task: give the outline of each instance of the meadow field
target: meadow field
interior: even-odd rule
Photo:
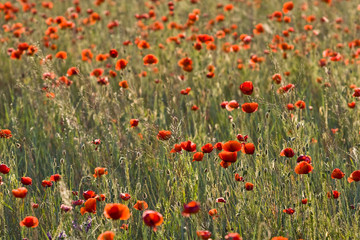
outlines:
[[[9,0],[0,3],[0,197],[0,239],[49,239],[76,239],[121,240],[162,239],[265,240],[360,239],[360,119],[358,102],[360,97],[360,2],[355,0],[124,0]]]

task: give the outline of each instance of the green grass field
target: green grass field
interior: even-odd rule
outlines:
[[[0,188],[0,239],[105,239],[98,235],[108,231],[115,233],[115,239],[209,239],[196,231],[206,230],[211,232],[211,239],[237,239],[225,235],[237,232],[244,240],[297,239],[360,239],[360,177],[353,172],[360,169],[359,148],[360,134],[359,108],[360,84],[360,2],[353,0],[293,0],[293,8],[279,0],[154,0],[150,1],[110,0],[60,0],[54,1],[14,0],[0,3],[0,94],[0,129],[12,131],[0,131]],[[128,206],[130,213],[127,220],[115,220],[104,216],[104,207],[112,202]],[[155,228],[143,219],[144,211],[133,208],[138,200],[146,201],[148,208],[161,214],[164,220]],[[83,193],[90,189],[96,193],[96,212],[80,213],[85,204],[73,205],[74,200],[84,199]],[[219,153],[230,153],[225,143],[232,140],[238,155],[229,167],[229,160],[220,159]],[[223,145],[195,161],[193,157],[207,143]],[[192,201],[200,203],[200,211],[183,217],[184,205]],[[183,147],[181,152],[170,153],[175,145],[189,140],[196,144],[196,150]],[[37,217],[38,225],[33,228],[19,225],[26,216]],[[255,152],[248,155],[239,135],[248,136],[247,143],[254,143]],[[250,114],[242,110],[243,103],[258,103],[258,109]],[[249,95],[239,86],[246,81],[252,82],[254,91]],[[305,164],[313,171],[297,174],[295,167]],[[292,148],[295,154],[290,158],[279,154],[286,148]],[[17,195],[13,190],[24,186],[28,191],[25,197]],[[105,168],[109,173],[94,178],[95,168]],[[338,167],[345,175],[340,179],[334,179],[332,173]],[[171,137],[165,140],[158,135],[161,130],[171,131]],[[32,185],[24,185],[21,177],[31,177]],[[124,192],[132,197],[126,202],[119,196]],[[131,127],[130,119],[139,119],[138,126]],[[217,209],[217,217],[209,216],[210,209]],[[50,181],[50,176],[59,174],[61,179]],[[246,182],[254,185],[252,190],[245,188]],[[156,59],[145,60],[146,55],[153,55]],[[126,67],[120,64],[120,58],[127,61]],[[193,64],[186,64],[185,58],[190,58]],[[281,81],[275,79],[274,74],[280,74]],[[114,48],[119,54],[108,54]],[[297,157],[311,156],[304,161]],[[44,187],[46,179],[52,186]],[[235,180],[235,174],[243,178]],[[226,202],[217,202],[222,197]]]

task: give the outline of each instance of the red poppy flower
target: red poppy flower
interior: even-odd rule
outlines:
[[[352,172],[349,178],[348,177],[348,182],[350,183],[355,181],[356,182],[360,181],[360,170],[355,170],[357,171]]]
[[[61,59],[65,60],[67,57],[67,53],[63,51],[59,51],[61,52],[56,53],[55,57],[59,59]]]
[[[242,239],[238,233],[230,233],[225,236],[225,240],[242,240]]]
[[[148,208],[148,204],[144,201],[142,201],[138,200],[136,204],[134,206],[135,209],[140,211],[145,210]]]
[[[25,187],[21,187],[17,189],[13,189],[12,192],[13,196],[17,198],[25,198],[28,192],[28,191]]]
[[[307,204],[308,200],[307,198],[303,199],[301,201],[302,204]]]
[[[240,85],[240,89],[243,94],[247,95],[251,95],[253,92],[253,83],[250,81],[246,81]]]
[[[116,220],[120,219],[121,220],[126,220],[130,218],[130,212],[128,207],[122,204],[117,203],[113,203],[111,204],[107,204],[104,209],[104,216],[109,219]]]
[[[121,199],[125,201],[127,201],[131,198],[130,194],[126,193],[121,193],[120,196]]]
[[[212,152],[214,147],[213,146],[211,143],[209,143],[205,144],[205,145],[201,147],[201,151],[204,153],[210,153]]]
[[[95,215],[96,211],[96,203],[98,201],[94,198],[89,198],[84,204],[84,208],[83,206],[80,210],[82,216],[83,215],[86,213],[94,213]]]
[[[174,144],[174,146],[172,150],[169,152],[172,153],[181,152],[182,150],[181,144]]]
[[[295,154],[292,148],[286,148],[282,150],[280,154],[280,156],[284,156],[290,158],[292,158]]]
[[[11,131],[8,129],[4,129],[0,130],[0,138],[4,138],[8,139],[12,137]]]
[[[150,54],[148,55],[146,55],[143,59],[144,65],[150,65],[157,64],[158,62],[158,60],[154,55]]]
[[[247,154],[252,155],[255,151],[255,145],[252,143],[245,143],[247,144],[243,144],[242,152]]]
[[[4,164],[0,164],[0,173],[4,174],[8,174],[10,172],[10,168],[6,165]]]
[[[298,163],[295,168],[295,173],[298,174],[307,174],[311,172],[312,172],[313,168],[310,164],[305,161],[301,161],[303,162]]]
[[[223,144],[222,148],[224,151],[231,152],[237,152],[241,150],[242,146],[242,144],[237,141],[231,141],[233,140],[229,141],[224,144]]]
[[[116,49],[112,49],[109,51],[109,55],[113,58],[117,58],[118,55],[118,51]]]
[[[83,192],[83,196],[85,200],[86,200],[90,198],[94,198],[96,196],[95,192],[91,190],[86,190],[88,191]]]
[[[337,199],[338,199],[340,195],[340,193],[338,191],[334,190],[333,189],[332,193],[328,192],[327,194],[328,198],[334,197],[332,198]]]
[[[258,103],[254,102],[252,103],[246,103],[242,104],[242,111],[248,113],[252,113],[257,111],[258,109]]]
[[[119,82],[119,86],[125,89],[129,88],[128,82],[125,80]]]
[[[96,177],[94,178],[101,177],[103,175],[107,175],[108,173],[108,171],[106,171],[106,168],[98,167],[96,169],[95,167],[95,172],[93,176]]]
[[[189,139],[188,141],[182,142],[181,141],[181,146],[183,150],[190,152],[195,152],[196,150],[196,144],[192,142]]]
[[[221,151],[222,149],[223,143],[219,142],[215,144],[214,147],[215,149],[216,147],[216,149]]]
[[[29,177],[21,177],[21,183],[24,185],[32,185],[32,179]]]
[[[45,180],[43,180],[41,184],[42,184],[43,187],[51,187],[53,185],[51,181]]]
[[[223,151],[219,153],[219,158],[225,162],[231,162],[229,163],[236,162],[237,158],[237,152],[233,152]]]
[[[226,109],[229,111],[233,111],[235,109],[239,108],[239,103],[235,100],[234,100],[230,101],[230,102],[226,104]]]
[[[235,180],[238,181],[243,182],[244,180],[244,178],[237,173],[235,175]]]
[[[339,168],[335,168],[337,169],[334,169],[331,175],[331,178],[334,179],[342,179],[345,175]]]
[[[284,209],[283,212],[288,214],[291,215],[295,213],[295,210],[291,208],[287,208],[289,209]]]
[[[280,74],[275,74],[272,76],[272,80],[277,84],[280,84],[282,80],[282,78]]]
[[[20,222],[20,226],[24,226],[29,228],[31,228],[29,227],[34,228],[38,226],[39,222],[37,218],[32,216],[28,216],[26,217]]]
[[[167,140],[169,140],[170,139],[172,134],[171,131],[163,130],[162,130],[158,132],[157,137],[158,140],[164,140],[162,141]]]
[[[218,213],[217,209],[210,209],[212,210],[208,210],[210,211],[208,212],[210,216],[214,217],[212,218],[215,219],[219,216],[217,215]]]
[[[293,9],[294,5],[292,1],[288,2],[285,2],[283,5],[283,9],[282,9],[284,13],[287,13]]]
[[[147,210],[143,212],[142,218],[145,224],[146,225],[153,228],[154,231],[156,231],[156,227],[161,225],[163,221],[163,216],[159,213],[155,211],[151,210]]]
[[[139,119],[131,119],[130,122],[131,128],[137,127],[139,122]]]
[[[127,66],[128,63],[129,62],[124,59],[120,59],[116,62],[115,69],[119,71],[123,69],[125,69],[126,65]]]
[[[195,201],[192,201],[187,204],[184,204],[184,208],[182,212],[182,215],[185,217],[189,217],[191,213],[192,214],[195,214],[199,212],[200,210],[200,203]]]
[[[296,102],[295,105],[297,107],[300,109],[304,109],[306,106],[305,102],[301,100],[300,100]]]
[[[300,155],[297,159],[297,163],[299,163],[303,161],[307,162],[307,163],[311,164],[311,162],[312,160],[310,156],[304,155]]]
[[[61,176],[58,174],[53,174],[55,175],[51,175],[50,180],[50,181],[57,182],[61,180]]]
[[[248,182],[246,183],[245,184],[245,188],[248,192],[249,191],[253,190],[254,186],[255,185],[249,182]]]
[[[72,67],[68,69],[67,72],[67,76],[69,76],[69,77],[73,75],[78,75],[80,73],[79,69],[75,67]]]
[[[196,232],[198,237],[201,239],[205,239],[206,240],[210,238],[211,236],[211,232],[209,231],[203,230],[198,231]]]
[[[193,157],[193,161],[202,161],[204,156],[204,153],[202,152],[198,152],[194,154]]]
[[[98,236],[97,240],[113,240],[115,236],[115,233],[111,231],[107,231],[103,233]]]

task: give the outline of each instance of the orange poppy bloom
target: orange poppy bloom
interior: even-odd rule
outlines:
[[[120,219],[121,220],[126,220],[130,218],[130,212],[129,208],[125,205],[117,203],[113,203],[111,204],[107,204],[104,209],[104,216],[109,219],[116,220]]]
[[[270,240],[288,240],[288,238],[280,236],[276,237],[274,237]]]
[[[255,185],[249,182],[246,182],[245,184],[245,188],[248,192],[249,191],[253,190],[254,186]]]
[[[82,61],[91,61],[93,57],[93,55],[90,49],[85,49],[81,51],[83,52],[81,54],[82,58]]]
[[[103,175],[107,175],[108,173],[108,171],[106,171],[106,168],[98,167],[96,169],[95,167],[95,172],[93,176],[96,177],[94,178],[101,177]]]
[[[335,168],[337,169],[334,169],[331,175],[331,178],[334,179],[342,179],[345,175],[339,168]]]
[[[155,211],[151,210],[147,210],[143,212],[142,218],[145,224],[146,225],[153,228],[154,231],[156,231],[156,227],[161,225],[163,221],[163,216],[159,213]]]
[[[103,233],[98,236],[97,240],[113,240],[115,236],[115,233],[111,231],[107,231]]]
[[[360,181],[360,170],[355,170],[357,171],[352,172],[349,178],[348,177],[348,182],[350,183],[355,181],[356,182]]]
[[[95,215],[96,211],[96,204],[97,200],[94,198],[89,198],[84,204],[84,208],[83,206],[80,210],[82,216],[83,215],[86,213],[94,213]]]
[[[305,161],[302,161],[296,165],[295,169],[295,173],[298,174],[307,174],[311,172],[312,172],[313,168],[309,163]]]
[[[4,138],[8,139],[12,137],[11,131],[8,129],[4,129],[0,130],[0,138]]]
[[[25,198],[28,192],[28,191],[25,187],[21,187],[17,189],[13,189],[12,192],[13,196],[17,198]]]
[[[248,113],[252,113],[257,111],[258,109],[258,103],[254,102],[250,103],[246,103],[242,104],[242,111]]]
[[[154,55],[150,54],[148,55],[146,55],[143,59],[144,65],[148,65],[157,64],[158,62],[158,60]]]
[[[79,73],[79,69],[75,67],[72,67],[68,69],[67,72],[67,76],[78,75]]]
[[[235,100],[231,100],[230,102],[226,104],[226,109],[229,111],[233,111],[233,110],[238,108],[239,107],[239,103]]]
[[[90,76],[93,76],[98,77],[102,75],[104,71],[102,68],[97,68],[93,70],[90,74]]]
[[[119,82],[119,86],[125,89],[129,88],[128,82],[125,80]]]
[[[172,134],[171,132],[172,131],[162,130],[158,132],[157,137],[158,140],[168,140],[170,139]]]
[[[185,217],[189,217],[191,213],[192,214],[195,214],[199,212],[200,210],[200,203],[195,201],[192,201],[187,204],[184,204],[184,208],[182,212],[182,215]]]
[[[233,163],[231,162],[236,162],[237,158],[237,152],[233,152],[223,151],[218,154],[220,159],[225,162],[228,162]]]
[[[235,175],[235,180],[241,182],[239,181],[243,182],[244,180],[243,176],[242,178],[237,172]]]
[[[191,72],[193,68],[192,67],[192,60],[189,58],[188,57],[181,59],[178,63],[178,64],[184,71]]]
[[[294,5],[295,4],[291,1],[289,2],[285,2],[283,5],[283,9],[282,9],[284,13],[287,13],[293,9]]]
[[[134,206],[135,209],[140,211],[145,210],[148,208],[148,204],[144,201],[138,200],[136,204]]]
[[[32,185],[32,179],[29,177],[21,177],[21,183],[24,185]]]
[[[137,127],[139,122],[139,120],[137,119],[131,119],[130,122],[131,128]]]
[[[218,213],[217,209],[210,209],[212,210],[208,210],[210,211],[208,212],[210,216],[214,217],[212,218],[215,219],[219,216],[217,215]]]
[[[37,218],[32,216],[28,216],[26,217],[20,222],[20,226],[24,226],[29,228],[31,228],[29,227],[34,228],[38,226],[39,222]]]
[[[297,107],[300,109],[304,109],[306,106],[305,102],[301,100],[300,100],[296,102],[295,105]]]
[[[120,59],[116,62],[115,69],[119,71],[125,69],[126,65],[127,67],[128,61],[124,59]]]
[[[63,60],[67,59],[67,53],[64,51],[58,51],[60,52],[56,53],[55,57],[59,59],[63,59]]]

